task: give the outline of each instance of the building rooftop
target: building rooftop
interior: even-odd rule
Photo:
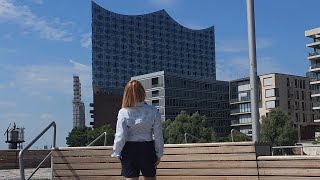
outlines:
[[[313,29],[305,31],[305,36],[308,37],[315,38],[319,38],[320,36],[320,28],[316,28],[314,29]]]

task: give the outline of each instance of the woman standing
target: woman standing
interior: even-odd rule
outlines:
[[[157,109],[153,106],[149,105],[144,102],[145,98],[145,90],[140,82],[135,80],[131,80],[127,84],[124,91],[122,106],[118,114],[117,126],[113,148],[114,152],[111,156],[121,159],[122,169],[121,175],[125,177],[128,180],[135,180],[139,179],[140,170],[145,180],[156,180],[156,169],[163,154],[163,148],[164,144],[163,139],[161,116]]]

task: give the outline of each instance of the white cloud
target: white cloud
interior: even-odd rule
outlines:
[[[50,40],[67,41],[71,41],[72,39],[71,34],[66,31],[66,25],[69,23],[62,22],[59,20],[54,19],[51,23],[43,18],[39,17],[32,12],[29,7],[25,5],[23,6],[19,6],[14,4],[13,1],[7,0],[0,0],[0,23],[3,22],[13,22],[23,26],[24,27],[32,29],[34,31],[38,32],[42,38]]]
[[[0,53],[5,54],[13,54],[17,52],[17,50],[12,48],[0,48]]]
[[[241,39],[224,39],[222,42],[221,40],[216,42],[216,46],[217,52],[221,52],[236,53],[241,52],[248,51],[248,44],[247,40]],[[265,49],[271,47],[273,43],[272,40],[265,38],[258,38],[256,41],[256,48],[259,49]]]
[[[44,0],[28,0],[29,2],[40,5],[44,4]]]
[[[91,98],[92,94],[92,83],[91,66],[85,65],[75,61],[76,60],[70,60],[70,64],[65,65],[65,64],[28,65],[22,66],[7,66],[5,69],[10,77],[7,77],[14,80],[9,84],[13,84],[16,87],[20,87],[20,91],[30,96],[38,97],[43,100],[51,100],[56,93],[67,95],[71,97],[73,89],[73,80],[72,78],[74,74],[79,75],[82,87],[83,98]]]
[[[12,108],[16,107],[17,103],[16,105],[16,102],[12,101],[0,101],[0,108]]]
[[[250,73],[250,68],[249,59],[245,57],[232,57],[225,59],[221,59],[217,61],[217,79],[222,80],[233,80],[246,77],[249,77]],[[272,73],[287,73],[289,72],[284,72],[284,69],[274,58],[265,56],[263,57],[258,57],[257,59],[257,63],[258,75]]]
[[[52,121],[53,120],[53,116],[51,114],[47,113],[42,113],[44,114],[41,114],[39,118],[43,121]]]
[[[85,33],[87,34],[83,34],[81,37],[81,40],[80,41],[81,47],[87,48],[91,48],[92,46],[92,44],[91,33]]]

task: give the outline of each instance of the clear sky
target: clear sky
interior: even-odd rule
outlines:
[[[72,74],[79,74],[82,85],[83,100],[86,106],[86,124],[92,121],[89,117],[89,104],[92,100],[91,73],[91,0],[0,0],[0,134],[0,149],[6,149],[4,132],[10,123],[16,122],[18,126],[25,127],[26,144],[52,121],[56,121],[58,130],[57,146],[65,146],[65,138],[72,128]],[[165,9],[177,22],[189,28],[199,29],[215,25],[217,80],[229,80],[248,76],[249,70],[247,43],[246,0],[126,0],[95,0],[99,5],[114,12],[132,15],[143,14]],[[304,76],[310,66],[306,56],[309,51],[304,44],[311,41],[304,37],[304,30],[320,27],[319,14],[320,0],[255,0],[258,74],[278,72]],[[40,148],[46,145],[51,145],[51,137],[52,131],[49,132],[33,148]]]

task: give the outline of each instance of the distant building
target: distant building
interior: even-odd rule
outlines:
[[[229,82],[213,80],[207,80],[199,78],[182,76],[164,71],[157,72],[133,77],[131,79],[140,81],[146,90],[146,103],[156,106],[161,114],[163,121],[169,119],[174,120],[177,115],[182,111],[186,111],[188,114],[192,114],[198,111],[200,115],[204,115],[208,118],[210,126],[215,128],[216,132],[219,136],[225,136],[230,134],[230,116],[229,93],[228,94],[229,86]]]
[[[109,11],[92,2],[92,76],[93,92],[92,117],[95,119],[90,124],[96,127],[102,126],[104,124],[110,124],[115,128],[117,113],[121,107],[121,103],[124,87],[131,77],[160,71],[164,71],[191,77],[199,78],[216,79],[215,57],[215,46],[214,27],[210,27],[202,30],[195,30],[184,27],[178,23],[164,10],[142,15],[125,15]]]
[[[73,104],[73,127],[84,127],[85,125],[85,108],[84,104],[81,99],[81,85],[80,81],[79,76],[75,75],[73,77],[73,89],[74,93]]]
[[[278,107],[289,115],[298,131],[300,139],[310,139],[314,137],[315,131],[317,124],[312,121],[315,114],[312,110],[312,103],[310,95],[309,78],[305,77],[276,73],[259,75],[260,86],[259,84],[259,105],[260,123],[262,116],[268,116],[268,112],[272,109]],[[250,82],[249,78],[235,80],[230,82],[230,93],[231,115],[237,118],[231,122],[231,127],[245,134],[252,135],[251,105],[250,92]]]
[[[311,96],[313,100],[313,104],[312,107],[314,111],[315,111],[317,115],[313,118],[314,122],[320,122],[320,115],[319,117],[320,111],[320,28],[315,28],[317,29],[313,29],[305,31],[305,36],[311,38],[312,42],[306,45],[308,47],[312,49],[312,52],[309,52],[308,57],[310,64],[309,72],[307,74],[310,79]]]

